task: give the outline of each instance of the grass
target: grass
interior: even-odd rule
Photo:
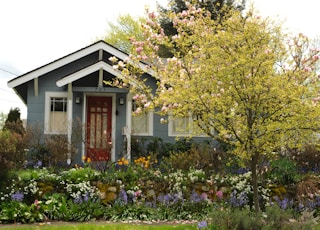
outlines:
[[[168,224],[156,223],[152,224],[140,223],[107,223],[103,222],[89,223],[75,223],[59,222],[51,224],[47,223],[40,223],[29,225],[21,225],[17,224],[7,225],[0,225],[0,230],[11,230],[15,229],[20,230],[51,230],[107,230],[105,229],[112,230],[119,230],[117,229],[126,230],[165,230],[169,229],[180,230],[197,230],[197,224]]]

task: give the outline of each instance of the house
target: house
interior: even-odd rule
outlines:
[[[38,125],[43,131],[43,135],[65,135],[71,144],[77,120],[82,124],[81,135],[83,140],[77,149],[75,161],[80,162],[83,156],[87,156],[96,161],[115,161],[124,155],[130,159],[131,136],[153,136],[162,138],[164,141],[173,142],[177,136],[188,134],[176,127],[186,126],[190,118],[177,120],[176,123],[160,124],[160,117],[152,112],[139,116],[132,116],[132,97],[126,89],[115,88],[103,83],[120,75],[113,67],[109,58],[114,56],[121,60],[128,58],[127,54],[102,41],[97,42],[13,79],[8,82],[8,86],[15,90],[27,107],[27,126]],[[151,76],[145,73],[149,83],[156,87],[156,82]]]

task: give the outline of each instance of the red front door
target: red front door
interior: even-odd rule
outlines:
[[[87,102],[87,145],[86,149],[87,157],[90,157],[92,161],[106,161],[111,160],[111,151],[112,143],[111,139],[112,129],[112,97],[103,97],[89,96]]]

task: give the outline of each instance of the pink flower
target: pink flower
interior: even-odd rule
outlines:
[[[139,52],[143,51],[143,47],[137,47],[136,50],[137,53],[141,53]]]
[[[137,197],[141,196],[141,190],[139,190],[134,193],[135,195],[135,197]]]
[[[151,103],[149,102],[145,103],[144,106],[145,108],[149,108]]]
[[[206,193],[202,193],[201,196],[203,199],[207,199],[208,195]]]
[[[40,205],[39,204],[40,202],[36,199],[34,202],[35,207],[38,209],[40,209]]]
[[[188,14],[189,13],[185,10],[183,11],[182,11],[181,15],[182,17],[186,17]]]
[[[220,199],[224,198],[223,197],[223,192],[219,190],[219,191],[216,192],[216,196]]]
[[[155,12],[151,12],[148,14],[149,18],[154,18],[152,19],[156,18],[156,16]]]

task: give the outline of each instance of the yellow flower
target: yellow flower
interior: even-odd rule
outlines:
[[[89,156],[87,159],[87,163],[90,163],[91,162],[91,158]]]
[[[123,157],[117,161],[118,165],[128,165],[129,163],[129,161]]]

